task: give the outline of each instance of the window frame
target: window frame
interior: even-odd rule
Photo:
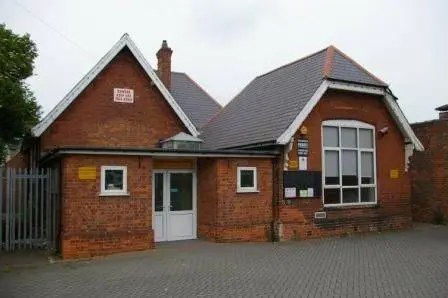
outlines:
[[[129,194],[127,190],[127,166],[101,166],[101,190],[100,195],[103,196],[123,196],[129,195]],[[107,190],[105,186],[106,172],[108,170],[121,170],[123,173],[123,189],[121,190]]]
[[[376,133],[374,125],[355,120],[327,120],[322,122],[321,131],[322,169],[322,199],[324,207],[356,206],[367,205],[376,205],[378,201],[378,193],[377,186],[378,182],[377,178],[376,151]],[[358,185],[343,185],[342,178],[343,169],[342,164],[342,150],[356,151],[357,161],[357,165]],[[338,151],[339,173],[339,184],[334,184],[326,185],[325,177],[325,151]],[[374,183],[364,184],[362,182],[362,174],[361,170],[362,163],[361,158],[362,152],[370,152],[373,156],[373,173]],[[324,127],[334,127],[338,128],[338,147],[324,147]],[[342,128],[356,128],[356,148],[342,147],[342,138],[341,134]],[[368,129],[372,130],[372,148],[360,148],[360,129]],[[339,203],[335,204],[325,204],[325,189],[339,189]],[[353,203],[343,203],[343,189],[358,189],[358,202]],[[361,202],[361,190],[364,188],[371,188],[374,192],[374,201],[370,202]]]
[[[257,183],[257,168],[255,167],[237,167],[237,193],[251,193],[258,192]],[[253,179],[254,185],[251,187],[242,187],[241,184],[241,171],[252,171],[253,173]]]

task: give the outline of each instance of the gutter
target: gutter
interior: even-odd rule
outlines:
[[[363,83],[349,80],[337,79],[329,77],[328,77],[324,79],[331,82],[342,83],[357,85],[361,86],[372,87],[381,88],[386,90],[390,90],[388,86],[388,85],[373,84],[367,83]]]
[[[240,150],[209,150],[171,149],[153,148],[149,149],[141,148],[112,148],[90,147],[61,147],[52,150],[41,158],[40,162],[44,162],[62,155],[67,155],[71,154],[78,155],[115,155],[138,156],[150,156],[173,157],[227,157],[268,158],[275,158],[281,154],[277,151],[262,151]]]
[[[232,147],[228,147],[229,150],[238,150],[255,149],[260,148],[273,146],[277,146],[276,140],[273,140],[269,141],[258,143],[249,144],[240,146]]]

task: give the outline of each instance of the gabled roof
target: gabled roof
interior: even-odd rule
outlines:
[[[188,130],[193,136],[197,136],[198,132],[195,126],[161,81],[128,34],[126,33],[121,38],[100,60],[51,111],[45,117],[41,122],[32,129],[33,136],[39,137],[78,96],[101,72],[126,46],[129,49],[151,80],[160,91],[167,102],[172,108],[177,115]]]
[[[357,83],[375,86],[385,87],[389,86],[387,84],[372,74],[359,64],[337,48],[333,46],[329,46],[326,50],[326,54],[327,54],[323,72],[325,78]]]
[[[448,104],[444,105],[441,106],[436,108],[435,110],[438,111],[448,111]]]
[[[257,77],[251,82],[212,120],[204,128],[200,136],[205,141],[203,148],[231,148],[270,143],[284,144],[285,134],[297,122],[296,118],[306,108],[308,114],[314,106],[308,104],[314,96],[318,101],[327,89],[329,85],[322,86],[323,82],[332,80],[380,89],[379,94],[385,90],[388,85],[374,76],[357,63],[332,45],[318,52],[273,70],[263,75]]]
[[[202,127],[215,115],[222,109],[221,105],[215,101],[212,97],[185,73],[176,72],[172,72],[171,83],[171,94],[182,109],[188,116],[198,130]]]

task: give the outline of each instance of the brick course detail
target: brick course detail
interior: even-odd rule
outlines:
[[[62,205],[61,250],[64,258],[84,257],[119,252],[148,249],[154,246],[152,224],[151,178],[152,172],[152,160],[148,157],[131,157],[95,156],[65,156],[61,162],[61,195]],[[114,148],[156,148],[160,140],[174,135],[186,129],[156,87],[152,86],[150,80],[128,49],[124,49],[53,123],[40,138],[42,154],[53,148],[64,146],[97,147]],[[128,188],[130,195],[126,197],[100,197],[100,170],[102,165],[126,165],[128,173]],[[134,90],[134,103],[118,103],[113,100],[113,88],[128,88]],[[78,167],[96,167],[96,180],[79,180],[78,175]]]
[[[151,85],[151,81],[132,55],[129,50],[125,49],[119,54],[112,61],[98,76],[54,122],[43,134],[41,138],[41,147],[44,152],[50,149],[62,146],[144,148],[155,148],[160,140],[170,137],[182,131],[187,132],[181,121],[156,87]],[[134,90],[134,103],[122,103],[114,102],[113,95],[114,88],[126,88]]]
[[[412,127],[417,136],[421,141],[425,148],[425,152],[415,152],[411,159],[412,198],[412,202],[413,220],[421,222],[435,222],[440,213],[448,219],[448,120],[437,120],[413,124]]]
[[[269,241],[273,237],[285,240],[337,235],[344,233],[397,229],[409,227],[411,223],[410,186],[409,174],[405,170],[404,139],[380,97],[344,92],[329,91],[312,111],[303,124],[308,128],[309,150],[308,169],[321,171],[322,165],[321,138],[322,121],[332,119],[351,119],[373,124],[377,131],[385,126],[389,127],[388,134],[383,137],[376,135],[376,148],[378,205],[365,207],[324,208],[322,198],[297,199],[292,205],[286,205],[283,196],[283,179],[284,155],[277,158],[198,158],[196,166],[197,180],[197,223],[199,237],[218,242],[245,241]],[[152,178],[153,161],[151,157],[133,156],[84,155],[66,155],[61,158],[61,245],[63,258],[87,257],[118,252],[149,249],[155,246],[152,223]],[[40,140],[42,154],[53,148],[68,146],[117,148],[155,148],[160,140],[186,130],[182,123],[128,50],[124,49],[43,134]],[[127,166],[128,196],[100,196],[100,175],[102,165]],[[257,167],[258,191],[253,193],[237,193],[237,166]],[[134,104],[113,102],[113,88],[129,88],[134,90]],[[94,167],[96,171],[96,180],[79,180],[78,171],[80,167]],[[289,160],[296,160],[298,132],[295,134],[293,147],[289,154]],[[322,220],[313,219],[315,211],[327,211],[327,218]],[[395,179],[390,178],[390,170],[398,170],[400,176]]]
[[[204,238],[213,240],[217,242],[244,241],[269,241],[271,233],[270,229],[272,220],[272,160],[265,159],[221,158],[223,159],[200,159],[198,163],[198,195],[199,235]],[[237,166],[248,166],[257,168],[258,192],[252,193],[237,193]]]
[[[342,234],[346,233],[375,231],[405,228],[411,226],[410,197],[410,186],[409,173],[405,171],[404,140],[395,122],[389,113],[381,97],[335,91],[331,91],[326,93],[302,124],[308,128],[309,149],[308,164],[308,170],[322,171],[321,127],[323,121],[333,119],[343,119],[356,120],[368,123],[374,126],[377,131],[385,126],[389,127],[388,134],[383,137],[376,136],[376,156],[378,204],[372,207],[356,207],[324,208],[322,198],[313,198],[297,199],[293,205],[286,205],[282,199],[284,194],[280,193],[280,235],[282,239],[301,239]],[[297,142],[300,132],[296,132],[294,144],[292,149],[289,153],[289,160],[297,160]],[[314,213],[318,211],[326,211],[327,219],[318,220],[314,218]],[[392,169],[399,171],[399,179],[390,179],[390,173]],[[281,187],[283,171],[278,179]]]
[[[62,177],[61,194],[62,200],[61,219],[62,223],[61,240],[63,258],[87,257],[118,252],[149,249],[153,247],[152,214],[152,203],[151,199],[152,187],[152,159],[148,157],[126,157],[78,155],[65,157],[62,162]],[[101,196],[100,178],[102,165],[112,165],[127,166],[127,176],[128,196]],[[96,180],[81,180],[78,176],[78,168],[87,166],[96,168]]]

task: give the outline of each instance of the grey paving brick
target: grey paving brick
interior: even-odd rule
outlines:
[[[448,297],[448,227],[371,235],[281,243],[244,243],[218,244],[201,241],[192,241],[164,244],[159,244],[156,250],[109,257],[88,262],[65,263],[44,266],[34,269],[22,269],[0,274],[0,298],[17,297],[166,297],[407,297]]]

